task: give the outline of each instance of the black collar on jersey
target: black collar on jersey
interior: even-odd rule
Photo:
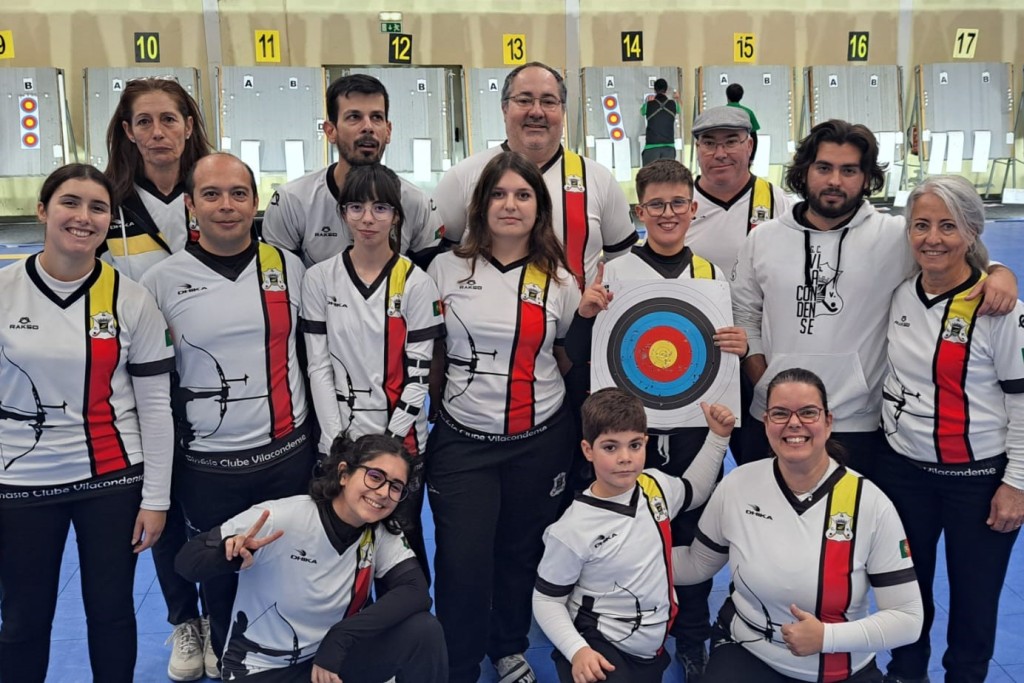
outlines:
[[[805,500],[800,500],[789,488],[782,475],[776,458],[773,462],[773,472],[776,481],[784,496],[798,515],[802,515],[806,511],[812,507],[820,500],[828,496],[836,484],[845,474],[847,470],[844,465],[839,465],[833,473]]]
[[[635,484],[630,500],[629,504],[623,504],[591,495],[587,495],[582,492],[577,494],[574,499],[577,502],[628,517],[635,517],[640,491],[640,487]]]
[[[141,173],[134,178],[135,184],[154,197],[160,200],[165,204],[169,204],[185,191],[184,183],[179,181],[172,189],[169,194],[162,193],[150,179]]]
[[[714,197],[703,190],[700,183],[702,176],[698,176],[694,183],[697,190],[701,192],[702,197],[716,205],[727,211],[737,202],[747,194],[752,192],[753,187],[757,177],[751,174],[748,182],[731,198],[726,201],[722,201]]]
[[[558,150],[552,158],[539,167],[539,169],[542,175],[548,171],[552,166],[562,158],[563,154],[563,149],[560,144]],[[501,144],[501,149],[507,152],[512,151],[509,146],[507,140]]]
[[[335,178],[335,170],[338,162],[336,162],[329,165],[326,170],[326,182],[329,191],[336,201],[339,199],[340,193],[340,189]]]
[[[638,257],[661,275],[664,279],[676,279],[691,266],[693,254],[689,247],[685,247],[675,254],[668,256],[659,254],[650,247],[649,240],[642,245],[633,245],[631,252]]]
[[[976,268],[972,266],[970,275],[965,281],[948,291],[940,294],[933,298],[928,296],[923,287],[922,282],[922,275],[920,274],[916,277],[915,287],[918,298],[926,308],[930,308],[937,304],[941,303],[956,296],[956,295],[973,287],[981,277],[981,272]]]
[[[353,527],[341,520],[335,512],[331,501],[317,501],[316,506],[321,523],[330,543],[340,556],[344,554],[353,544],[357,542],[364,530],[365,526]]]
[[[366,300],[370,298],[375,291],[387,280],[395,263],[397,262],[399,255],[394,253],[371,284],[367,285],[363,282],[357,273],[354,265],[352,262],[350,252],[353,246],[349,245],[342,254],[342,260],[344,267],[350,278],[362,297]]]
[[[488,257],[488,261],[497,269],[502,273],[507,273],[521,267],[524,267],[530,263],[530,256],[528,255],[520,259],[507,264],[503,264],[496,260],[493,256]]]
[[[251,240],[249,245],[240,253],[229,256],[214,255],[203,248],[199,242],[189,242],[185,248],[187,252],[216,273],[232,281],[236,281],[256,256],[258,249],[258,244],[255,240]]]
[[[32,254],[26,261],[25,267],[30,279],[44,295],[60,308],[66,309],[72,305],[79,299],[86,295],[101,273],[101,263],[97,258],[92,272],[83,282],[76,291],[66,298],[62,298],[47,286],[38,271],[37,262],[38,254]]]

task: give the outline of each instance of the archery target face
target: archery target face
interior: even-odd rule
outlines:
[[[734,354],[723,353],[714,345],[713,336],[716,328],[732,325],[730,292],[726,283],[707,280],[659,280],[612,283],[614,297],[607,312],[600,313],[594,326],[592,362],[592,390],[610,386],[619,387],[638,397],[647,409],[649,427],[660,430],[706,425],[699,402],[722,403],[739,416],[738,359]]]

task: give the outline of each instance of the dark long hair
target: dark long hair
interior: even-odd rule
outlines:
[[[529,261],[553,280],[560,281],[557,274],[559,267],[570,270],[564,254],[564,250],[554,233],[551,197],[538,167],[518,152],[504,151],[491,160],[484,168],[472,195],[467,217],[467,232],[464,242],[453,250],[456,255],[471,260],[471,278],[475,271],[476,257],[491,258],[492,240],[487,218],[492,192],[506,172],[510,171],[522,177],[533,190],[537,203],[536,220],[529,236],[528,253]]]
[[[202,114],[196,102],[176,80],[160,78],[143,78],[128,81],[109,124],[106,139],[107,143],[108,163],[105,172],[113,185],[115,192],[114,201],[120,203],[133,192],[134,179],[142,172],[143,161],[136,145],[128,138],[122,123],[131,126],[134,103],[139,96],[153,92],[162,92],[169,96],[184,119],[192,118],[193,126],[191,135],[185,142],[185,147],[180,161],[178,182],[183,182],[187,173],[198,159],[210,153],[210,146]]]
[[[867,197],[881,190],[885,184],[885,171],[887,164],[879,165],[878,160],[879,149],[874,134],[863,124],[852,124],[843,120],[833,119],[821,123],[813,127],[810,132],[798,145],[792,161],[785,173],[785,184],[789,190],[805,198],[807,197],[807,174],[812,164],[816,161],[819,147],[822,143],[851,144],[861,151],[860,168],[867,178],[861,197]]]
[[[351,203],[379,202],[391,205],[394,209],[397,222],[389,234],[389,243],[394,253],[401,253],[401,233],[405,218],[401,200],[401,183],[397,175],[390,169],[378,163],[368,165],[352,166],[348,172],[338,200],[338,210],[344,219],[343,205]]]

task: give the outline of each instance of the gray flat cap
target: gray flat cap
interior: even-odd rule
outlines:
[[[693,120],[692,132],[695,138],[703,133],[713,129],[730,129],[750,132],[752,127],[749,116],[745,110],[736,107],[724,106],[719,106],[706,109]]]

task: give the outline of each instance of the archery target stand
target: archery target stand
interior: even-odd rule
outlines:
[[[729,286],[726,282],[707,280],[655,280],[651,281],[622,281],[613,283],[614,298],[606,311],[599,313],[593,330],[591,374],[592,391],[611,386],[618,387],[638,397],[645,405],[650,429],[660,431],[707,426],[699,402],[720,403],[728,407],[740,421],[739,359],[735,354],[721,352],[712,339],[715,329],[733,325]]]

